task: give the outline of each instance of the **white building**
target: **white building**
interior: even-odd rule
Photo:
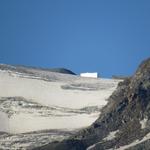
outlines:
[[[90,73],[86,72],[88,73],[81,73],[80,76],[83,77],[98,78],[98,73],[96,72]]]

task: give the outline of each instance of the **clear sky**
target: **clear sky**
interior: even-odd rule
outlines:
[[[133,73],[142,60],[150,56],[150,0],[0,0],[0,63],[26,65],[52,68],[59,67],[65,67],[77,73],[84,72],[92,72],[97,71],[102,77],[110,77],[113,75],[129,75]]]

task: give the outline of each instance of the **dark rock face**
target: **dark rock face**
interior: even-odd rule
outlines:
[[[119,84],[117,90],[110,96],[108,105],[104,107],[101,114],[97,120],[88,128],[82,130],[78,132],[75,136],[71,137],[67,140],[60,142],[51,143],[41,148],[36,149],[46,150],[50,149],[51,150],[87,150],[85,149],[92,150],[104,150],[112,148],[114,149],[126,145],[128,145],[136,140],[141,140],[146,134],[150,132],[150,58],[144,61],[143,61],[133,76],[124,80],[124,81]],[[142,142],[134,147],[128,149],[134,149],[148,149],[150,142],[146,141],[147,142]],[[109,134],[115,131],[117,131],[114,137],[106,140]],[[144,120],[146,118],[147,120],[143,128],[140,121]]]
[[[67,69],[63,68],[55,68],[51,69],[47,69],[52,72],[56,72],[66,74],[77,75],[75,73]]]

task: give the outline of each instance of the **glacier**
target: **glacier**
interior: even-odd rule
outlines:
[[[48,70],[38,69],[25,67],[21,68],[22,69],[13,66],[9,66],[2,65],[3,67],[0,66],[0,131],[0,146],[3,149],[31,149],[37,146],[43,145],[55,140],[62,140],[66,138],[79,130],[79,129],[90,126],[98,117],[100,114],[101,108],[107,104],[107,100],[108,98],[116,88],[118,84],[121,80],[114,79],[94,78],[87,78],[81,77],[77,75],[72,75],[52,72]]]

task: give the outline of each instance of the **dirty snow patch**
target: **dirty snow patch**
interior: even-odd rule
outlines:
[[[148,120],[149,119],[145,118],[144,119],[140,121],[141,126],[141,130],[142,129],[146,128],[146,125]]]
[[[117,132],[118,134],[119,130],[115,130],[117,131],[113,131],[108,134],[109,135],[102,140],[108,141],[114,139]]]
[[[96,144],[94,144],[88,147],[86,150],[92,150],[92,147],[93,149],[96,145],[97,144],[98,144],[97,142]]]

